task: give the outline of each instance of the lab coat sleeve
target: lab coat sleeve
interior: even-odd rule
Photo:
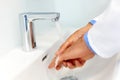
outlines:
[[[95,23],[94,25],[88,32],[85,36],[85,41],[89,48],[96,54],[104,58],[107,58],[112,56],[118,52],[120,51],[120,4],[119,6],[120,2],[119,0],[113,0],[107,9],[108,10],[106,10],[102,13],[103,14],[94,19],[98,20],[97,21],[96,25]]]

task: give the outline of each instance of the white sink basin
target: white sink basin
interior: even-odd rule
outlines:
[[[48,65],[50,62],[54,54],[59,47],[60,45],[63,41],[59,41],[57,42],[48,50],[42,55],[37,58],[30,66],[23,71],[17,76],[16,77],[14,80],[112,80],[112,76],[116,60],[116,56],[111,57],[113,58],[105,59],[101,58],[98,56],[96,56],[92,59],[87,62],[84,67],[75,69],[73,70],[66,69],[64,68],[59,71],[55,71],[54,69],[50,70],[48,69]],[[47,56],[43,61],[43,58],[46,54]]]

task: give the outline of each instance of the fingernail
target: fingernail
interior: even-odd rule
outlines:
[[[60,70],[61,68],[62,67],[58,66],[57,65],[56,70]]]

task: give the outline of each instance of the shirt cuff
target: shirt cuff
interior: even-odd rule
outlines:
[[[92,47],[91,46],[88,39],[88,34],[87,32],[84,36],[84,40],[88,48],[95,54],[96,54],[96,53]]]
[[[91,20],[89,23],[93,25],[96,23],[96,20]]]

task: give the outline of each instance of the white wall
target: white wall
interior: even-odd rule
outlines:
[[[19,13],[24,12],[47,12],[52,11],[50,12],[57,11],[61,13],[60,23],[61,22],[63,26],[63,27],[67,27],[65,26],[72,27],[78,27],[85,24],[86,22],[95,16],[102,12],[106,4],[109,0],[1,0],[0,3],[0,55],[2,55],[11,50],[15,48],[20,46],[21,44],[20,30],[19,23],[19,16],[18,18]]]
[[[54,9],[54,0],[24,0],[26,5],[26,11],[33,12],[47,12],[52,11],[53,13]]]
[[[10,50],[17,45],[19,45],[19,43],[18,43],[20,40],[19,23],[18,18],[18,13],[23,12],[24,10],[24,3],[23,1],[25,0],[0,0],[0,55],[5,54],[5,52],[9,51]]]
[[[102,12],[105,8],[109,2],[111,0],[55,0],[56,11],[58,11],[62,14],[61,15],[60,21],[63,26],[70,27],[78,27],[82,26],[91,19],[93,18]]]

